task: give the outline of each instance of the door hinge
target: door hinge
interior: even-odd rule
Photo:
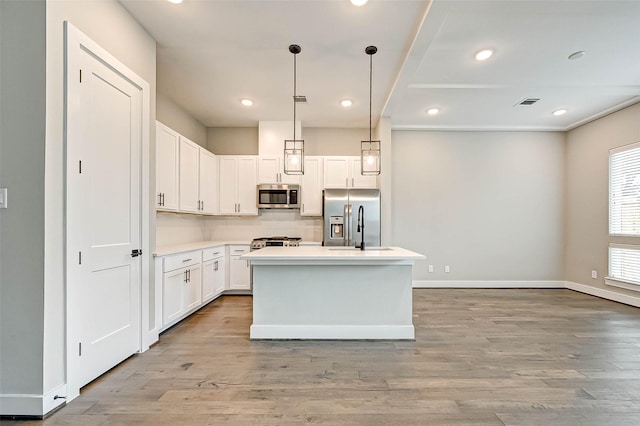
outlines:
[[[78,254],[79,265],[80,264],[82,264],[82,255],[81,250]]]
[[[82,345],[80,341],[79,344],[79,356],[82,356]]]
[[[82,162],[83,161],[79,160],[79,174],[83,173],[82,172]]]

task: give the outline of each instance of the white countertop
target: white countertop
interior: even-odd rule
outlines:
[[[268,247],[245,254],[240,258],[248,260],[254,265],[299,264],[313,265],[340,264],[413,264],[416,260],[425,259],[424,255],[399,247],[368,248],[364,251],[350,247],[306,246],[299,247]]]
[[[159,257],[186,252],[194,250],[198,250],[215,247],[229,245],[250,245],[251,240],[237,240],[233,241],[202,241],[168,245],[157,247],[154,253],[154,256]],[[320,246],[322,242],[314,241],[301,241],[300,246]]]

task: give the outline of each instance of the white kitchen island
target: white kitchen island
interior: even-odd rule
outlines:
[[[241,257],[250,261],[253,271],[253,323],[250,330],[250,339],[414,339],[414,327],[412,323],[412,268],[415,260],[424,259],[423,255],[399,247],[373,248],[361,251],[349,247],[269,247],[246,254]]]

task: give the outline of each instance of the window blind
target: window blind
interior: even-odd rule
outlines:
[[[619,148],[610,151],[609,158],[609,235],[640,236],[640,142]]]
[[[610,244],[609,249],[609,278],[619,281],[640,285],[640,246],[635,246],[616,244]]]

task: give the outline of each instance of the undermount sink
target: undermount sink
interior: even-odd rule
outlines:
[[[328,249],[331,251],[362,251],[360,250],[362,249],[349,246],[345,246],[341,247],[332,247]],[[365,247],[365,251],[389,251],[394,250],[390,247]]]

